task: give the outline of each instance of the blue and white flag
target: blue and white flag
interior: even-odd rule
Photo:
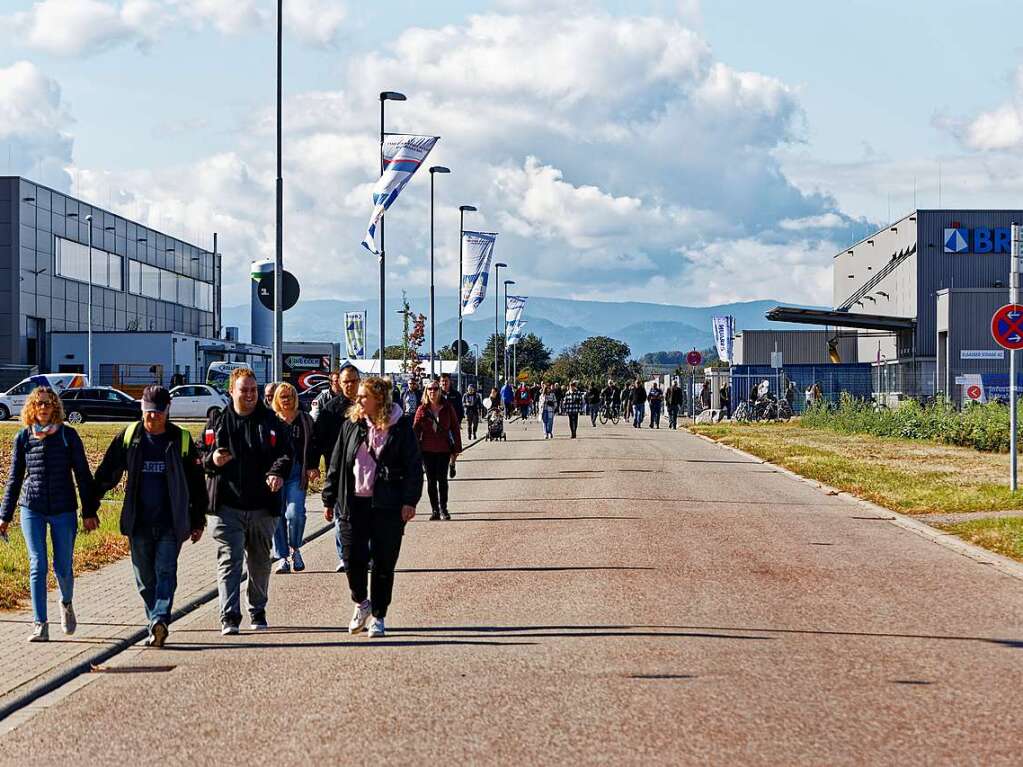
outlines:
[[[712,328],[719,359],[727,362],[731,365],[733,357],[733,349],[735,325],[734,317],[730,316],[724,317],[712,317]]]
[[[521,317],[528,297],[508,295],[506,306],[506,323],[516,323]]]
[[[392,134],[385,137],[382,149],[384,170],[373,190],[372,197],[374,207],[369,223],[366,236],[362,242],[363,246],[375,254],[380,254],[375,245],[375,233],[377,225],[384,212],[388,210],[419,167],[423,164],[439,137],[414,135]]]
[[[471,231],[464,231],[462,242],[462,275],[461,295],[462,317],[473,314],[485,298],[495,242],[497,234]]]
[[[345,312],[345,324],[346,356],[351,359],[365,359],[366,353],[366,326],[367,312],[363,311]]]
[[[520,320],[513,323],[509,323],[506,328],[508,338],[507,343],[508,346],[514,346],[520,341],[523,333],[523,326],[529,321]]]

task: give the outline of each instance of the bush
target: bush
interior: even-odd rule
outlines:
[[[1009,416],[1007,406],[998,403],[970,404],[960,412],[945,399],[925,406],[914,400],[908,400],[895,409],[887,409],[843,393],[838,404],[823,403],[805,411],[801,420],[803,425],[848,433],[865,433],[877,436],[927,440],[992,452],[1007,452],[1009,448]]]

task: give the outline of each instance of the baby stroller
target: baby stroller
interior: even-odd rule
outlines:
[[[487,441],[507,440],[504,428],[504,416],[501,407],[491,408],[487,415]]]

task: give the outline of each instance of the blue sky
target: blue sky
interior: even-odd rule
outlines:
[[[921,206],[935,206],[938,161],[946,205],[1017,206],[1023,142],[1021,49],[1012,37],[1023,13],[1011,2],[746,2],[613,2],[509,0],[492,4],[395,2],[380,6],[337,0],[286,0],[290,11],[286,45],[288,218],[286,256],[315,297],[369,295],[365,256],[357,250],[369,208],[375,91],[397,87],[411,98],[390,111],[392,129],[442,134],[432,160],[454,167],[439,196],[441,282],[454,283],[456,241],[449,233],[458,201],[480,203],[477,225],[501,231],[502,258],[513,262],[526,293],[693,303],[762,298],[828,303],[830,255],[864,229],[912,206],[914,187]],[[217,228],[233,271],[272,252],[273,3],[257,0],[0,0],[0,145],[0,166],[80,193],[168,231],[198,240]],[[394,210],[393,277],[418,295],[424,288],[426,176],[415,179]],[[747,264],[761,257],[778,266],[751,280]],[[245,295],[241,281],[228,287],[228,301]]]

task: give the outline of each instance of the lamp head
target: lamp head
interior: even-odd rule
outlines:
[[[513,280],[505,280],[503,284],[507,286],[508,285],[512,285],[517,283]]]
[[[378,94],[381,101],[391,100],[398,101],[405,101],[407,97],[403,94],[398,92],[390,91],[385,91]]]
[[[508,266],[507,263],[501,262],[499,262],[495,264],[495,268],[504,268]]]
[[[469,205],[461,205],[458,209],[462,212],[475,212],[478,210],[475,206]]]
[[[428,169],[431,174],[436,173],[445,173],[443,174],[451,173],[450,169],[444,166],[436,166],[432,166]]]

